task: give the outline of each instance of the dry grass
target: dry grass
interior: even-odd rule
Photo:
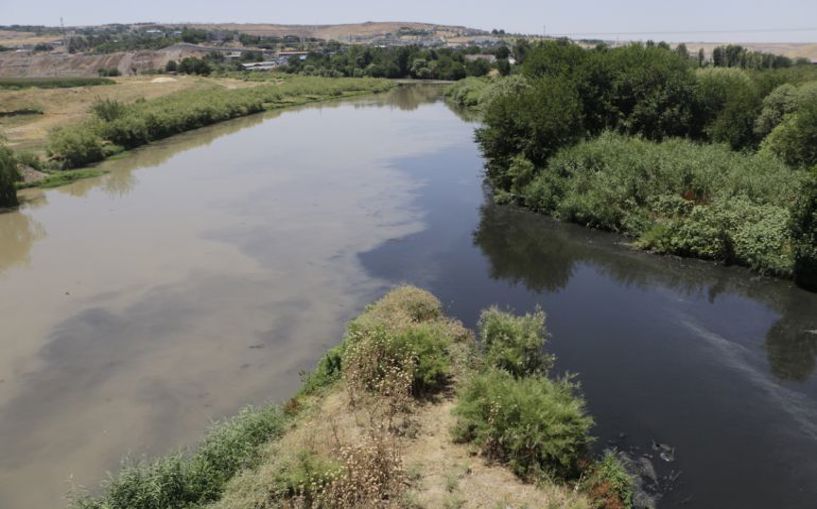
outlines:
[[[143,98],[149,100],[180,91],[216,87],[235,88],[253,86],[258,84],[239,80],[183,76],[177,76],[173,81],[156,80],[154,76],[116,78],[116,85],[62,89],[44,89],[30,88],[19,90],[0,90],[0,107],[4,112],[34,107],[42,110],[43,114],[26,115],[17,117],[0,117],[0,129],[8,139],[8,145],[17,150],[41,151],[44,147],[46,137],[49,131],[55,128],[76,124],[89,116],[92,103],[98,99],[112,99],[127,103]]]

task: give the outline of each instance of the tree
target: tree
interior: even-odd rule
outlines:
[[[762,148],[770,151],[782,159],[788,164],[797,167],[809,167],[817,165],[817,96],[804,101],[800,106],[797,112],[790,115],[770,133],[763,143]]]
[[[175,73],[177,70],[177,62],[174,60],[170,60],[166,63],[165,68],[165,72],[171,73]]]
[[[9,207],[16,206],[18,203],[15,184],[20,178],[17,168],[17,162],[12,151],[0,141],[0,207]]]
[[[515,156],[521,155],[536,168],[544,167],[546,160],[560,148],[574,143],[583,137],[582,108],[576,89],[572,82],[564,78],[554,77],[544,77],[534,81],[530,87],[523,88],[517,93],[501,95],[492,100],[485,111],[483,127],[477,131],[477,137],[487,161],[487,173],[490,180],[501,190],[509,190],[515,178],[508,172]]]

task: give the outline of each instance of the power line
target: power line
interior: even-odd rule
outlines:
[[[778,33],[801,32],[817,32],[817,26],[810,28],[781,28],[759,29],[712,30],[656,31],[613,32],[580,32],[566,33],[548,34],[553,37],[597,36],[636,35],[676,35],[699,34],[730,34],[753,33]]]

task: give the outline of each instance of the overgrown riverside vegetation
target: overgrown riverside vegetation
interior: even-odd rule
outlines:
[[[817,288],[817,259],[815,255],[814,182],[817,160],[817,67],[722,49],[716,62],[706,62],[666,45],[638,44],[615,48],[600,46],[588,50],[563,40],[534,45],[526,50],[515,73],[507,78],[462,80],[446,92],[451,102],[481,111],[483,123],[476,136],[486,160],[487,177],[499,203],[511,202],[570,221],[635,237],[637,246],[658,252],[695,257],[746,266],[764,274],[794,278],[803,288]]]
[[[216,428],[197,449],[153,461],[133,464],[105,483],[99,496],[75,498],[74,509],[163,509],[186,508],[236,509],[286,507],[318,508],[521,507],[631,508],[634,483],[614,453],[607,453],[597,462],[590,453],[592,420],[572,378],[555,379],[547,376],[554,358],[543,351],[546,337],[543,312],[517,316],[492,308],[483,313],[479,326],[479,342],[458,322],[444,316],[440,302],[429,293],[406,285],[390,292],[349,323],[343,341],[324,356],[296,396],[281,407],[251,408]]]
[[[383,92],[395,85],[384,80],[370,79],[335,79],[291,77],[279,83],[271,82],[248,88],[230,89],[215,87],[208,90],[183,91],[156,99],[125,104],[112,100],[101,101],[94,105],[92,118],[78,125],[54,131],[48,138],[47,152],[49,164],[59,169],[72,169],[100,161],[113,154],[179,133],[226,120],[270,109],[316,101],[365,93]]]

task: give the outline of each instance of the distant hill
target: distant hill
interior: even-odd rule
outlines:
[[[264,36],[277,36],[294,35],[329,40],[347,40],[350,36],[354,38],[370,38],[410,31],[423,31],[433,35],[451,37],[486,34],[486,31],[467,27],[414,22],[401,22],[369,22],[349,24],[317,25],[292,25],[257,23],[191,24],[190,27],[212,30],[232,30],[251,35]]]

